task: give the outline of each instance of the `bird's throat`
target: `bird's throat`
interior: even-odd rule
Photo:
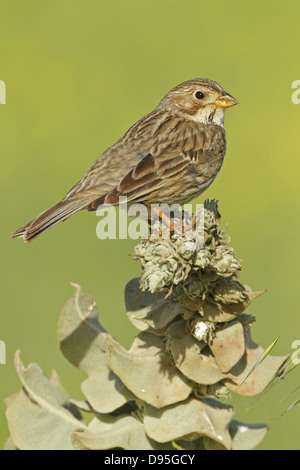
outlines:
[[[204,107],[199,109],[198,113],[192,116],[190,116],[191,119],[197,122],[205,124],[209,124],[212,123],[223,127],[224,123],[224,109],[215,107],[216,106],[206,106]]]

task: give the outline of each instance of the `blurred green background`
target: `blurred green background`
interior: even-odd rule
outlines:
[[[226,112],[228,151],[221,173],[199,202],[210,196],[220,201],[223,224],[228,223],[232,241],[244,263],[242,280],[256,290],[267,288],[267,292],[247,310],[258,318],[252,332],[254,340],[266,348],[279,334],[280,339],[273,354],[291,353],[291,342],[300,338],[298,302],[299,288],[299,235],[300,105],[291,104],[292,82],[300,78],[298,45],[300,40],[299,24],[300,6],[298,1],[251,1],[151,0],[62,0],[26,0],[0,0],[0,77],[7,85],[7,104],[0,107],[1,148],[1,304],[0,337],[7,344],[7,365],[0,365],[0,449],[8,436],[3,399],[20,388],[13,365],[13,353],[20,347],[23,363],[38,362],[47,375],[56,368],[63,384],[75,398],[81,399],[80,383],[84,377],[61,356],[56,339],[56,325],[60,308],[72,294],[71,281],[81,284],[84,292],[93,294],[98,305],[101,324],[127,348],[136,332],[124,314],[123,292],[126,282],[140,273],[139,263],[127,255],[133,251],[134,241],[101,241],[96,238],[96,213],[79,213],[28,246],[10,235],[23,224],[62,198],[72,185],[80,179],[94,160],[135,122],[154,108],[170,88],[187,79],[207,77],[215,80],[240,101],[240,105]],[[232,398],[237,419],[253,422],[271,422],[299,397],[296,393],[282,404],[277,402],[299,385],[299,372],[297,368],[287,379],[248,410],[247,405],[253,400]],[[300,407],[296,407],[273,424],[259,449],[295,449],[300,447],[299,417]]]

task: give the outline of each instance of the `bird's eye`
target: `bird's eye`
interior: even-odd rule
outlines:
[[[198,91],[195,93],[195,97],[200,100],[201,99],[205,98],[204,97],[204,93],[200,91]]]

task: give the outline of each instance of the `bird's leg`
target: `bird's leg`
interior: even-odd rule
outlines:
[[[157,213],[158,218],[168,227],[170,235],[172,234],[176,234],[180,236],[180,237],[184,236],[183,227],[182,229],[182,224],[178,224],[174,219],[172,220],[165,214],[159,209],[155,207],[151,208],[156,215]],[[160,238],[163,234],[163,230],[158,231]]]
[[[162,236],[162,230],[158,230],[155,226],[155,222],[157,222],[150,217],[148,219],[148,224],[150,228],[150,239],[154,239],[161,238]]]
[[[195,213],[193,218],[189,221],[188,217],[184,217],[183,226],[183,228],[184,236],[195,242],[195,249],[200,249],[203,245],[204,241],[203,237],[203,233],[201,229],[202,225],[201,223],[202,221],[203,223],[201,214],[197,213]],[[198,226],[198,222],[200,222],[200,227]]]

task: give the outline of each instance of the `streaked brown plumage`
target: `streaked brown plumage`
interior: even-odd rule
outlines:
[[[194,79],[180,84],[168,93],[159,104],[156,109],[133,125],[119,141],[103,153],[88,171],[82,180],[73,187],[62,201],[44,212],[21,228],[13,236],[14,238],[23,237],[26,243],[58,223],[65,220],[74,213],[85,208],[89,211],[96,210],[100,204],[118,205],[120,196],[126,196],[128,203],[143,203],[147,206],[154,204],[182,204],[190,201],[201,193],[212,183],[219,171],[224,159],[226,147],[225,131],[223,127],[224,109],[237,104],[236,100],[222,89],[217,83],[207,79]]]

